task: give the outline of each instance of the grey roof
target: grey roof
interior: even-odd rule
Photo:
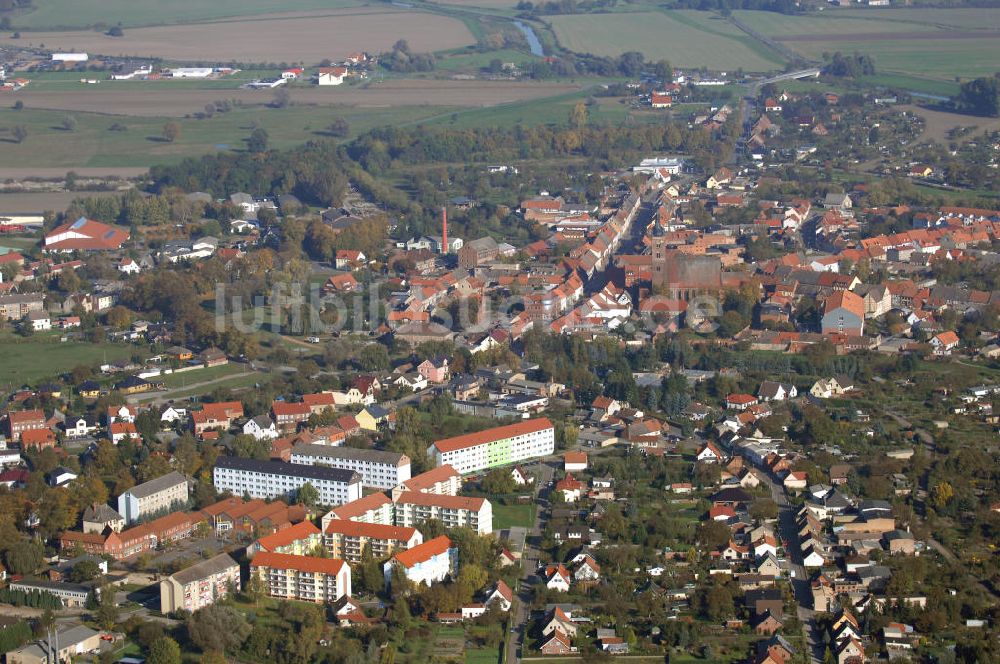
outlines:
[[[222,553],[214,557],[191,566],[172,575],[171,578],[181,584],[186,584],[223,572],[234,567],[238,568],[238,564],[228,553]]]
[[[72,583],[51,581],[40,579],[23,579],[11,583],[11,587],[16,586],[50,592],[55,592],[74,593],[86,595],[90,592],[91,587],[85,585]]]
[[[226,456],[217,458],[216,468],[224,468],[258,473],[262,474],[290,476],[308,480],[322,480],[350,484],[361,481],[361,475],[355,471],[329,467],[287,463],[279,461],[269,461]]]
[[[58,643],[60,650],[75,646],[88,640],[100,634],[94,630],[82,625],[79,625],[57,632],[57,638],[53,640],[53,646]],[[22,653],[28,655],[42,661],[47,659],[48,642],[45,640],[40,640],[33,644],[25,646],[12,652]]]
[[[498,244],[495,239],[489,236],[485,236],[465,243],[463,248],[468,248],[470,247],[476,250],[494,250],[498,249]]]
[[[410,461],[406,455],[394,452],[378,450],[302,443],[293,447],[291,452],[292,456],[299,455],[313,457],[321,457],[327,459],[340,459],[366,461],[377,463],[390,464],[398,466]]]
[[[389,416],[391,412],[381,405],[376,403],[366,406],[365,411],[375,419],[381,419]]]
[[[188,481],[186,477],[177,471],[172,472],[139,485],[126,492],[137,498],[144,498],[169,488]]]

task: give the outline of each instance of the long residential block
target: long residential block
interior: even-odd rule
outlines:
[[[512,424],[436,441],[427,450],[437,466],[449,464],[462,474],[468,474],[553,454],[555,450],[554,427],[548,418],[538,418]]]
[[[320,603],[333,603],[342,596],[351,594],[351,568],[344,560],[306,556],[300,556],[267,552],[259,552],[250,563],[250,573],[258,576],[263,582],[269,596],[284,599],[290,599]]]
[[[269,499],[281,497],[295,497],[302,486],[308,482],[319,492],[319,502],[324,505],[335,506],[351,502],[361,497],[361,475],[355,471],[319,466],[311,466],[273,461],[266,461],[233,457],[221,457],[217,460],[213,473],[213,484],[218,491],[229,491],[238,496],[247,495],[251,498]]]
[[[163,579],[160,583],[160,599],[161,613],[166,614],[181,609],[193,612],[226,597],[230,591],[240,592],[240,568],[238,563],[225,552],[210,559],[203,561]]]
[[[189,498],[188,481],[186,476],[174,471],[167,474],[131,488],[118,497],[118,513],[125,519],[126,525],[132,525],[144,517],[152,514],[171,511],[186,504]]]
[[[335,558],[341,558],[353,562],[361,561],[366,547],[370,547],[371,555],[378,560],[384,559],[399,551],[406,550],[423,543],[423,536],[417,529],[410,527],[402,527],[343,520],[331,520],[323,532],[323,540],[328,554]]]
[[[410,458],[403,454],[386,451],[336,446],[309,444],[300,444],[292,448],[290,463],[314,466],[325,466],[359,472],[361,476],[362,486],[386,490],[410,479],[411,475],[411,465]]]
[[[448,529],[459,527],[466,527],[474,530],[481,534],[488,534],[492,532],[492,504],[484,498],[456,496],[410,492],[402,492],[394,497],[394,521],[397,526],[410,527],[418,527],[423,522],[434,519],[439,521]]]

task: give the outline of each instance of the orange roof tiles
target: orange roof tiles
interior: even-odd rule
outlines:
[[[447,480],[452,477],[460,476],[456,469],[448,463],[441,466],[437,467],[413,477],[403,483],[410,491],[421,492],[439,483]]]
[[[422,506],[440,507],[446,509],[459,509],[479,512],[486,500],[481,497],[469,497],[422,493],[410,491],[405,491],[399,495],[397,502]]]
[[[271,551],[281,547],[287,546],[296,541],[306,539],[311,536],[320,534],[320,530],[312,523],[308,521],[304,521],[300,523],[259,539],[257,543],[262,550]]]
[[[324,558],[274,553],[265,551],[257,553],[249,565],[253,568],[263,567],[275,569],[293,570],[303,572],[323,574],[331,576],[336,576],[342,570],[346,563],[339,559]]]
[[[409,568],[415,565],[447,552],[451,547],[452,541],[446,536],[442,535],[420,545],[394,555],[394,559],[405,567]]]
[[[328,524],[325,533],[345,535],[351,537],[363,537],[371,539],[393,540],[405,542],[411,539],[416,531],[413,527],[403,527],[333,519]]]
[[[373,493],[336,508],[332,512],[337,518],[347,520],[355,518],[392,502],[384,493]]]
[[[537,432],[554,427],[548,418],[538,418],[498,427],[433,442],[435,447],[439,452],[445,453],[473,447],[494,441]]]

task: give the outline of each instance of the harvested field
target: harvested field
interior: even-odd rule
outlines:
[[[69,169],[62,167],[36,167],[21,164],[17,166],[0,166],[0,180],[31,178],[52,179],[63,178],[69,170],[73,170],[79,175],[85,177],[123,177],[127,178],[143,176],[149,169],[143,167],[76,167]],[[14,195],[0,195],[0,207],[4,207],[1,202],[8,196]],[[94,193],[89,191],[88,196]]]
[[[451,5],[465,7],[478,7],[494,9],[514,9],[518,0],[435,0],[444,5]]]
[[[668,59],[674,66],[691,67],[704,67],[715,70],[727,70],[739,68],[749,71],[768,71],[780,68],[782,61],[758,42],[722,19],[714,20],[703,12],[670,11],[585,15],[563,15],[548,17],[557,38],[562,46],[576,52],[615,57],[629,51],[640,51],[650,60]]]
[[[565,84],[493,81],[394,80],[381,83],[353,86],[294,88],[291,93],[292,104],[325,106],[338,105],[379,108],[414,106],[490,106],[560,94],[579,89],[579,86]],[[147,90],[115,90],[111,86],[87,88],[72,92],[58,91],[32,91],[30,86],[17,94],[27,108],[101,113],[145,117],[173,116],[178,117],[201,111],[205,105],[221,99],[239,100],[245,104],[264,104],[271,100],[271,92],[242,90],[174,90],[151,81]]]
[[[126,27],[189,23],[224,18],[267,14],[288,9],[287,4],[273,0],[173,0],[167,2],[161,0],[33,0],[33,10],[16,17],[16,27],[23,29],[51,29],[84,28],[99,24],[121,23]],[[363,4],[354,0],[297,0],[296,7],[303,10],[326,10]]]
[[[99,197],[119,195],[123,192],[82,192],[65,191],[61,192],[49,192],[6,194],[0,193],[0,213],[30,213],[50,210],[63,212],[75,198],[86,196],[91,197]],[[59,175],[65,175],[64,171]],[[4,242],[0,238],[0,243]]]
[[[953,129],[961,127],[975,127],[976,129],[963,137],[963,141],[979,135],[987,131],[995,131],[1000,130],[1000,119],[984,117],[979,117],[939,111],[911,105],[898,106],[899,109],[911,112],[923,118],[925,122],[925,128],[918,141],[935,141],[946,145],[948,141],[947,134]]]
[[[406,39],[414,52],[434,51],[460,47],[474,42],[474,38],[464,23],[456,19],[424,12],[355,9],[331,12],[237,19],[177,26],[164,26],[129,29],[123,37],[113,38],[96,31],[32,32],[15,41],[8,36],[0,39],[0,44],[24,46],[44,44],[48,48],[114,56],[144,56],[182,62],[295,62],[316,63],[328,58],[342,57],[353,51],[377,52],[390,49],[398,39]]]

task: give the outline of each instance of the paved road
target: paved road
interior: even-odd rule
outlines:
[[[808,575],[802,563],[795,507],[789,501],[783,487],[766,474],[760,473],[771,492],[772,498],[779,507],[779,533],[783,541],[787,543],[785,554],[794,577],[791,582],[798,606],[797,616],[802,623],[805,637],[811,651],[810,656],[812,664],[819,664],[823,659],[822,646],[819,641],[812,607],[812,597]]]
[[[539,563],[540,555],[539,547],[544,529],[548,519],[549,502],[540,496],[547,492],[553,478],[557,461],[547,461],[526,466],[528,472],[535,476],[534,486],[537,509],[534,523],[527,533],[521,564],[522,573],[517,591],[517,604],[512,622],[512,633],[509,640],[506,655],[507,664],[515,664],[520,661],[521,654],[525,646],[528,628],[529,610],[532,595],[531,590]]]

